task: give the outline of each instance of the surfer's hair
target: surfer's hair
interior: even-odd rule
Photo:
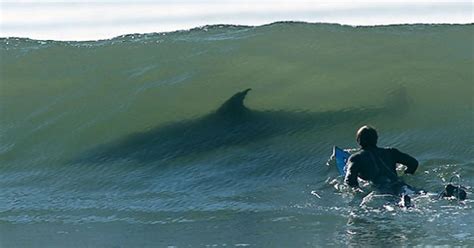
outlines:
[[[377,145],[378,135],[376,129],[370,126],[366,125],[364,126],[363,126],[358,130],[356,135],[357,143],[363,148],[371,147],[375,147]]]

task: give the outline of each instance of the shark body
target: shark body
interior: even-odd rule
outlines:
[[[242,145],[277,136],[295,132],[310,131],[336,125],[348,119],[355,121],[361,121],[385,113],[391,113],[392,106],[384,106],[376,108],[350,109],[335,111],[322,112],[270,110],[265,111],[248,109],[243,103],[251,88],[236,93],[227,100],[218,108],[214,111],[201,117],[157,127],[145,132],[133,134],[113,143],[98,147],[82,159],[92,162],[101,162],[121,159],[136,160],[141,162],[158,161],[164,161],[177,158],[191,154],[201,153],[224,147]],[[406,97],[403,93],[396,97],[398,107],[406,102]]]

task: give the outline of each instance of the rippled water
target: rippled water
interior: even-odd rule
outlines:
[[[0,245],[7,247],[40,247],[243,246],[266,247],[450,245],[474,246],[473,201],[438,200],[434,197],[453,176],[458,175],[471,197],[473,181],[473,25],[407,25],[358,28],[334,25],[297,23],[277,23],[259,27],[215,26],[181,32],[124,36],[109,40],[90,42],[56,42],[9,38],[0,40],[1,53],[0,128]],[[364,123],[378,127],[381,146],[393,146],[416,157],[421,163],[416,175],[403,177],[408,183],[426,190],[432,194],[414,198],[415,208],[403,209],[386,205],[387,199],[377,197],[361,205],[363,198],[371,191],[354,195],[345,188],[329,158],[332,146],[355,147],[354,131]],[[239,100],[231,97],[248,88],[253,89]]]

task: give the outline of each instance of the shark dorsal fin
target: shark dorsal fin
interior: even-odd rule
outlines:
[[[252,88],[248,88],[235,94],[227,100],[217,109],[216,113],[219,115],[237,115],[245,112],[249,110],[244,106],[244,100],[247,94],[251,89]]]

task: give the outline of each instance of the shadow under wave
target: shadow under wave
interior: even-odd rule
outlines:
[[[270,110],[262,111],[249,109],[244,104],[244,100],[251,88],[236,93],[222,104],[218,109],[207,115],[197,118],[169,124],[154,128],[148,131],[129,135],[115,142],[96,147],[82,155],[76,162],[83,163],[100,163],[118,160],[132,160],[146,163],[154,161],[166,161],[190,155],[207,152],[224,147],[243,145],[277,136],[306,131],[314,131],[338,125],[351,124],[364,121],[368,119],[382,114],[390,116],[398,115],[406,111],[410,101],[403,87],[388,97],[384,106],[378,107],[353,108],[336,111],[319,112]]]

